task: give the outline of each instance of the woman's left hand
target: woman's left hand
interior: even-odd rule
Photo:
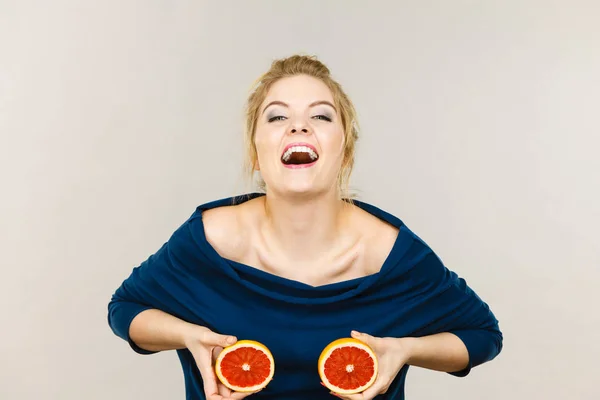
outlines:
[[[373,385],[361,393],[350,395],[343,395],[331,393],[340,398],[351,400],[370,400],[381,394],[385,394],[401,369],[409,360],[410,354],[407,342],[402,339],[387,337],[380,338],[371,336],[367,334],[353,331],[351,336],[365,343],[372,348],[378,359],[378,375]]]

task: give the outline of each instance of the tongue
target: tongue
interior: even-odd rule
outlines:
[[[285,165],[289,165],[294,164],[294,165],[311,163],[313,161],[309,154],[305,152],[296,152],[292,153],[287,161],[283,161]]]

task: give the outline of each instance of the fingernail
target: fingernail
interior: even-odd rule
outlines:
[[[227,340],[227,343],[231,344],[235,343],[235,338],[231,337],[230,336]]]
[[[354,330],[350,333],[353,335],[359,335],[361,334],[357,331]]]

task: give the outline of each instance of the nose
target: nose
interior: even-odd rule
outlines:
[[[290,134],[302,133],[305,134],[309,133],[309,130],[310,126],[308,125],[308,121],[303,117],[305,116],[298,115],[290,118],[290,125],[288,129]]]
[[[309,133],[308,132],[307,128],[303,128],[302,127],[301,132],[305,133]],[[295,128],[292,128],[291,131],[291,133],[296,133],[299,131]]]
[[[291,124],[290,131],[291,134],[294,134],[298,132],[307,133],[309,132],[308,127],[305,120],[298,119]]]

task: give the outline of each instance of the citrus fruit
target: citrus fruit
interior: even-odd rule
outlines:
[[[377,376],[378,368],[378,364],[376,356],[372,349],[363,342],[353,338],[343,338],[334,341],[324,348],[319,358],[318,365],[319,374],[324,385],[333,392],[339,394],[350,394],[361,393],[373,384]]]
[[[215,371],[218,378],[225,386],[234,391],[241,392],[253,392],[261,389],[267,386],[274,374],[274,359],[268,348],[264,345],[258,342],[250,340],[239,340],[234,344],[224,348],[217,358],[215,365]]]

